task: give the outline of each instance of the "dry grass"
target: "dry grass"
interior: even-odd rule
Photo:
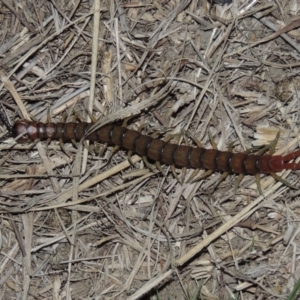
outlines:
[[[128,161],[127,151],[119,150],[109,159],[112,147],[99,154],[100,145],[90,145],[89,150],[81,143],[38,142],[33,144],[16,144],[11,138],[1,143],[0,195],[1,211],[0,262],[0,299],[139,299],[286,299],[300,277],[299,254],[299,192],[286,187],[267,176],[261,176],[265,198],[259,195],[253,176],[245,176],[234,197],[234,176],[229,177],[215,190],[211,189],[220,174],[214,173],[206,179],[192,184],[179,184],[168,167],[164,166],[165,177],[155,169],[150,170],[138,156],[132,156],[133,166]],[[120,122],[130,116],[129,126],[136,129],[143,125],[148,135],[158,131],[162,138],[168,133],[181,133],[183,128],[211,148],[208,136],[209,131],[220,149],[225,150],[229,143],[235,142],[235,152],[271,142],[281,130],[278,153],[288,153],[299,146],[298,139],[300,80],[300,44],[299,19],[300,1],[236,1],[228,6],[211,5],[205,1],[184,0],[162,1],[16,1],[0,0],[1,38],[0,53],[1,105],[11,121],[22,118],[45,121],[89,120],[88,111],[98,120],[97,127],[110,122]],[[296,187],[300,186],[298,173],[287,171],[280,175]],[[2,136],[6,130],[3,124],[0,129]],[[194,171],[188,170],[185,179]]]

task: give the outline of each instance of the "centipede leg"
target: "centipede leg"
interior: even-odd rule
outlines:
[[[262,147],[261,149],[257,151],[257,155],[262,155],[268,150],[269,150],[269,154],[272,155],[275,153],[276,146],[278,142],[280,136],[279,132],[278,132],[275,138],[271,143],[267,145]],[[248,153],[255,151],[256,151],[256,147],[247,150]]]
[[[269,155],[273,155],[275,152],[276,146],[278,142],[280,135],[280,131],[278,131],[274,140],[268,145],[259,150],[257,154],[259,155],[263,155],[269,148]],[[290,184],[290,183],[283,179],[279,176],[273,172],[270,173],[270,174],[275,180],[280,182],[287,186],[291,187],[291,188],[295,189],[295,187]],[[263,197],[265,195],[263,194],[260,182],[260,175],[258,174],[256,174],[256,181],[259,192]]]
[[[261,179],[259,174],[257,174],[255,175],[256,183],[257,187],[260,194],[264,197],[265,197],[262,190],[261,185]]]
[[[273,172],[270,173],[270,174],[276,181],[280,182],[289,187],[293,189],[297,189],[298,188],[294,186],[287,181],[280,177],[280,176]],[[272,155],[275,153],[275,149],[279,139],[280,135],[280,131],[278,131],[275,138],[270,144],[268,147],[269,147],[269,154]],[[291,159],[293,159],[292,154],[291,157],[287,156],[283,157],[285,158],[285,161]],[[285,169],[289,169],[286,163],[284,166]]]
[[[58,141],[61,148],[65,154],[69,157],[70,157],[66,149],[65,150],[63,139],[60,138]],[[51,121],[49,122],[53,122],[51,114],[49,110],[48,109],[47,115],[47,119]],[[63,113],[62,119],[61,117],[61,122],[64,123],[65,123],[66,119],[65,115]],[[50,144],[51,139],[47,139],[46,145],[48,146],[49,142]],[[75,141],[71,141],[74,146],[76,147],[77,145]]]
[[[95,123],[99,120],[87,109],[86,111],[89,116],[89,119],[90,117],[91,122]]]
[[[184,183],[185,181],[187,171],[187,167],[183,167],[182,169],[181,176],[181,182]],[[185,130],[182,130],[183,137],[185,145],[189,146],[189,143],[187,138],[188,134],[189,133]]]
[[[94,153],[95,155],[96,151],[93,151],[93,150],[90,146],[88,142],[85,140],[83,142],[84,147],[89,151],[87,152]]]
[[[233,193],[234,197],[232,198],[235,198],[236,193],[240,184],[244,177],[244,174],[239,174],[239,175],[235,180],[234,185],[234,189]],[[232,152],[233,150],[233,149],[235,142],[232,142],[228,144],[228,151]]]
[[[201,180],[211,175],[214,171],[212,170],[208,170],[206,171],[201,175],[199,176],[191,179],[192,175],[195,173],[196,175],[196,172],[194,172],[190,177],[188,180],[188,181],[189,183],[193,183]],[[198,174],[200,170],[196,170],[194,171],[198,171],[197,174]],[[190,179],[192,180],[190,181],[189,181]]]
[[[122,124],[122,128],[123,127],[127,128],[128,127],[128,123],[132,118],[133,117],[128,117],[124,119]]]
[[[235,180],[234,187],[234,197],[232,198],[236,198],[235,197],[237,190],[240,185],[240,184],[244,177],[244,174],[239,174],[238,178]]]
[[[197,178],[198,175],[201,170],[202,169],[198,169],[194,170],[192,174],[190,176],[186,182],[188,183],[192,183],[196,181],[198,181],[194,179]]]
[[[106,150],[108,146],[108,144],[107,143],[103,144],[103,145],[100,149],[99,154],[100,156],[104,156],[103,155]]]
[[[200,169],[196,169],[187,180],[188,183],[193,183],[201,180],[209,176],[214,172],[213,170],[209,170],[205,171],[202,175],[198,176],[199,172],[201,171]],[[213,149],[217,149],[217,145],[212,136],[211,132],[209,130],[209,134],[208,132],[210,142],[213,148]],[[223,179],[222,175],[221,175],[213,189],[215,189],[220,183],[223,180],[228,176],[228,173],[226,171],[223,176],[225,177]],[[195,138],[193,138],[198,147],[202,147],[202,144]]]
[[[127,154],[127,157],[129,158],[127,158],[130,164],[133,165],[134,165],[134,164],[131,158],[133,153],[132,149],[131,151],[130,149]]]
[[[214,191],[219,185],[222,181],[224,181],[229,174],[229,172],[225,172],[221,174],[217,180],[215,184],[214,182],[213,189]]]
[[[118,145],[114,146],[112,150],[111,150],[109,154],[108,161],[110,161],[113,156],[120,148],[120,146],[116,146]],[[128,160],[133,166],[133,163],[131,159],[131,156],[128,156]]]
[[[231,142],[228,144],[228,151],[231,152],[232,152],[234,147],[235,141]]]
[[[235,180],[234,187],[234,195],[235,195],[239,186],[241,182],[244,177],[244,174],[239,174],[238,178]],[[224,172],[218,179],[218,180],[214,185],[214,189],[216,189],[221,182],[226,179],[226,178],[229,174],[229,172]],[[228,144],[228,151],[231,152],[233,151],[233,147],[235,142],[232,142]]]
[[[146,165],[150,170],[154,171],[153,168],[153,166],[148,162],[147,157],[142,157],[142,158]],[[131,150],[129,150],[127,156],[128,156],[128,160],[131,165],[135,165],[134,164],[132,160],[131,157],[133,153],[133,151]],[[144,128],[145,128],[146,124],[143,124],[138,127],[137,131],[141,133]],[[132,118],[126,118],[123,123],[122,126],[123,127],[127,127],[128,123],[128,121]]]
[[[210,131],[208,133],[210,142],[214,150],[215,148],[217,150],[218,149],[217,146],[216,142],[214,140]]]
[[[280,135],[280,131],[278,131],[278,133],[276,135],[275,139],[270,143],[269,148],[269,154],[272,155],[275,153],[276,146],[278,142]]]
[[[277,181],[280,182],[289,187],[293,189],[297,189],[298,188],[294,186],[287,181],[282,178],[275,173],[274,174],[273,172],[269,174]]]
[[[171,134],[169,133],[164,139],[165,142],[169,142],[171,140],[175,138],[176,143],[180,143],[179,142],[180,135],[176,134]],[[176,168],[173,164],[171,167],[170,165],[172,173],[175,178],[179,183],[180,185],[181,183],[182,186],[183,182],[182,178],[180,179],[176,172]],[[164,176],[166,176],[165,174]]]
[[[171,168],[171,170],[175,178],[179,183],[180,184],[182,185],[183,183],[179,177],[178,176],[176,172],[176,169],[174,165],[172,165]]]
[[[156,168],[150,163],[148,162],[150,161],[148,161],[146,156],[142,156],[142,158],[145,164],[151,171],[155,173],[156,172],[158,171],[154,169]]]
[[[187,168],[185,167],[182,168],[181,177],[181,182],[184,183],[185,181],[187,170]]]
[[[200,170],[195,170],[190,177],[189,176],[188,182],[192,183],[203,179],[206,177],[207,177],[213,173],[213,171],[212,170],[208,170],[198,177],[197,176]],[[215,184],[214,182],[213,190],[215,190],[222,181],[224,181],[229,174],[229,172],[223,172],[217,180]],[[209,136],[210,142],[213,148],[217,150],[217,145],[214,140],[210,132],[209,131]],[[234,143],[230,143],[228,149],[231,153],[233,146]],[[198,143],[197,144],[198,146]]]
[[[197,146],[197,147],[202,148],[202,144],[193,134],[188,131],[186,131],[187,136],[189,136]]]
[[[48,107],[47,112],[47,122],[50,123],[54,123],[53,119],[52,118],[51,111],[50,107]],[[65,154],[69,157],[69,155],[64,147],[62,140],[59,140],[59,143],[61,148]],[[48,147],[51,142],[51,140],[49,137],[46,141],[45,146],[45,151],[48,152]]]
[[[190,176],[186,182],[188,183],[192,183],[196,181],[198,181],[194,179],[197,178],[198,175],[201,170],[202,169],[197,169],[193,171],[193,172]],[[197,147],[202,148],[202,143],[194,136],[189,132],[187,131],[188,136],[192,139],[197,146]]]
[[[157,161],[156,164],[157,169],[158,169],[163,176],[166,177],[166,175],[161,166],[160,162]]]
[[[102,147],[97,144],[95,140],[93,143],[93,150],[92,152],[92,148],[89,145],[90,142],[85,140],[83,142],[86,149],[88,149],[89,152],[94,153],[98,155],[103,156],[104,151],[106,150],[108,145],[106,144],[103,146]],[[97,118],[93,115],[89,109],[85,107],[85,110],[88,115],[90,120],[87,120],[93,122],[91,123],[95,123],[100,120]],[[110,161],[112,156],[111,154],[108,159],[108,161]],[[83,119],[79,114],[79,119],[81,120]],[[77,112],[78,114],[78,111]]]

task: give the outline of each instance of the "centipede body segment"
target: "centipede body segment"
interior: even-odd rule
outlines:
[[[132,151],[141,156],[147,157],[154,161],[169,165],[174,165],[178,167],[184,167],[196,169],[202,169],[239,174],[247,174],[251,175],[262,174],[274,174],[274,172],[279,172],[285,169],[297,170],[300,169],[300,163],[288,162],[300,156],[300,150],[296,151],[285,156],[278,155],[274,156],[269,154],[262,155],[245,153],[234,153],[230,151],[222,151],[214,149],[208,149],[201,147],[195,147],[175,144],[156,139],[150,136],[144,135],[137,131],[113,124],[109,124],[87,135],[85,139],[119,146],[130,151]],[[87,134],[93,123],[87,123],[83,122],[75,123],[50,123],[32,122],[25,120],[19,120],[12,126],[12,136],[16,138],[20,142],[33,141],[37,139],[61,139],[65,141],[74,139],[79,140]]]

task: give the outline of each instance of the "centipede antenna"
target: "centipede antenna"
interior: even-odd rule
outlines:
[[[0,140],[1,141],[2,141],[12,136],[12,128],[13,128],[8,119],[2,107],[0,109],[0,118],[1,120],[4,124],[8,131]]]
[[[10,132],[7,133],[3,136],[0,138],[0,142],[4,141],[5,140],[10,137],[12,137],[12,133]]]

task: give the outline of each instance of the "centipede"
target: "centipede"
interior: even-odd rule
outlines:
[[[231,151],[221,151],[217,149],[207,149],[203,147],[196,147],[184,145],[180,145],[164,141],[118,125],[112,124],[106,125],[90,134],[86,134],[95,123],[78,122],[62,123],[52,123],[32,122],[25,120],[17,120],[13,126],[10,134],[20,142],[48,139],[79,140],[86,136],[87,140],[100,142],[118,146],[142,156],[166,165],[172,165],[182,168],[201,169],[222,172],[227,172],[231,174],[256,175],[259,174],[272,174],[285,170],[300,170],[300,163],[289,162],[300,156],[300,150],[291,153],[283,156],[279,155],[265,154],[261,155],[249,153],[235,153]]]
[[[255,175],[258,179],[261,174],[269,174],[286,185],[295,188],[275,173],[285,170],[300,170],[300,164],[293,161],[300,156],[300,150],[284,155],[273,155],[273,153],[260,153],[224,151],[216,149],[207,149],[203,147],[198,147],[186,145],[180,145],[162,140],[122,126],[113,124],[106,125],[88,134],[94,123],[79,122],[59,123],[49,123],[35,122],[24,120],[17,120],[11,128],[6,121],[9,132],[6,136],[12,136],[18,142],[26,142],[49,139],[55,140],[60,139],[64,141],[75,140],[80,140],[84,137],[88,140],[117,146],[162,164],[182,168],[201,169],[228,174],[236,174],[241,176],[248,175]],[[260,191],[259,180],[257,180]]]

